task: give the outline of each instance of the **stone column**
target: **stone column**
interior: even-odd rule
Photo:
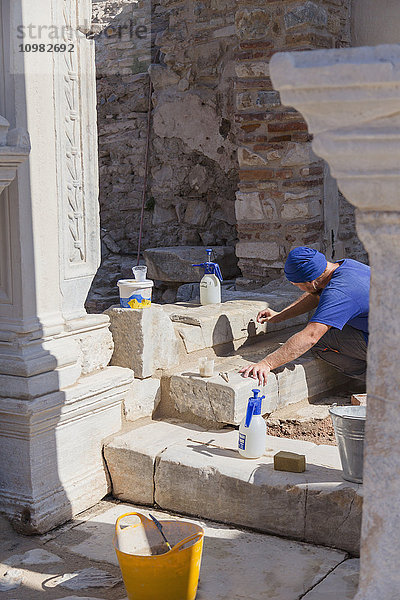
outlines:
[[[385,46],[274,55],[271,65],[272,79],[275,87],[280,90],[283,102],[298,109],[304,116],[314,137],[313,147],[315,152],[326,160],[343,193],[357,208],[357,229],[369,255],[372,273],[370,324],[370,340],[368,352],[368,405],[364,473],[365,494],[361,546],[361,576],[357,600],[372,600],[395,597],[400,588],[400,450],[399,446],[400,414],[400,352],[398,343],[400,331],[400,125],[400,45]]]
[[[0,190],[3,186],[3,160],[8,155],[8,179],[12,181],[18,160],[27,157],[29,138],[31,143],[29,158],[21,165],[14,180],[0,195],[0,452],[3,457],[0,466],[0,507],[18,527],[31,532],[44,531],[92,505],[107,493],[109,486],[101,455],[102,439],[119,429],[121,424],[121,403],[132,378],[131,370],[107,366],[114,348],[106,315],[87,315],[83,304],[100,260],[98,204],[96,111],[93,45],[84,35],[90,25],[91,0],[6,0],[1,3],[0,49],[3,58],[0,69],[0,112],[7,121],[0,121]],[[45,51],[21,52],[20,44],[45,44]],[[49,44],[58,45],[58,51],[47,52]],[[9,122],[10,131],[4,143]]]

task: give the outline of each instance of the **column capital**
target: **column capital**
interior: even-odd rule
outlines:
[[[346,197],[361,210],[400,211],[399,185],[400,181],[400,45],[382,45],[382,46],[274,54],[270,64],[271,76],[274,87],[280,91],[283,103],[299,110],[305,118],[314,137],[313,148],[316,154],[324,158],[330,165],[331,173],[338,181],[338,185]]]

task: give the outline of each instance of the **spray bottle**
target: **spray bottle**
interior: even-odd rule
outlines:
[[[259,458],[264,454],[266,446],[266,424],[261,414],[261,404],[265,396],[259,397],[260,390],[253,388],[253,396],[249,398],[246,415],[239,426],[239,453],[246,458]]]
[[[200,282],[200,301],[201,305],[206,305],[216,303],[221,303],[221,286],[220,284],[223,280],[221,272],[218,264],[211,261],[211,257],[212,249],[206,249],[207,255],[207,262],[199,264],[193,264],[192,267],[203,267],[205,270],[205,274]]]

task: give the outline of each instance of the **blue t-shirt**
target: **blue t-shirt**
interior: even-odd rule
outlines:
[[[370,280],[370,267],[352,259],[345,259],[334,272],[330,281],[322,291],[318,306],[310,321],[325,324],[342,330],[347,323],[354,328],[362,331],[368,343],[368,323]]]

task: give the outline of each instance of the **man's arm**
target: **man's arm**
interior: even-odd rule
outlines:
[[[280,312],[276,312],[270,309],[265,309],[259,312],[257,316],[257,321],[261,323],[268,322],[276,323],[284,321],[309,312],[318,306],[319,300],[319,295],[315,294],[305,293],[294,302]]]
[[[250,376],[258,380],[260,385],[265,385],[270,371],[279,367],[301,356],[316,344],[319,339],[327,332],[330,326],[324,324],[311,322],[301,331],[292,336],[278,349],[266,357],[258,363],[244,367],[239,371],[245,377]]]

